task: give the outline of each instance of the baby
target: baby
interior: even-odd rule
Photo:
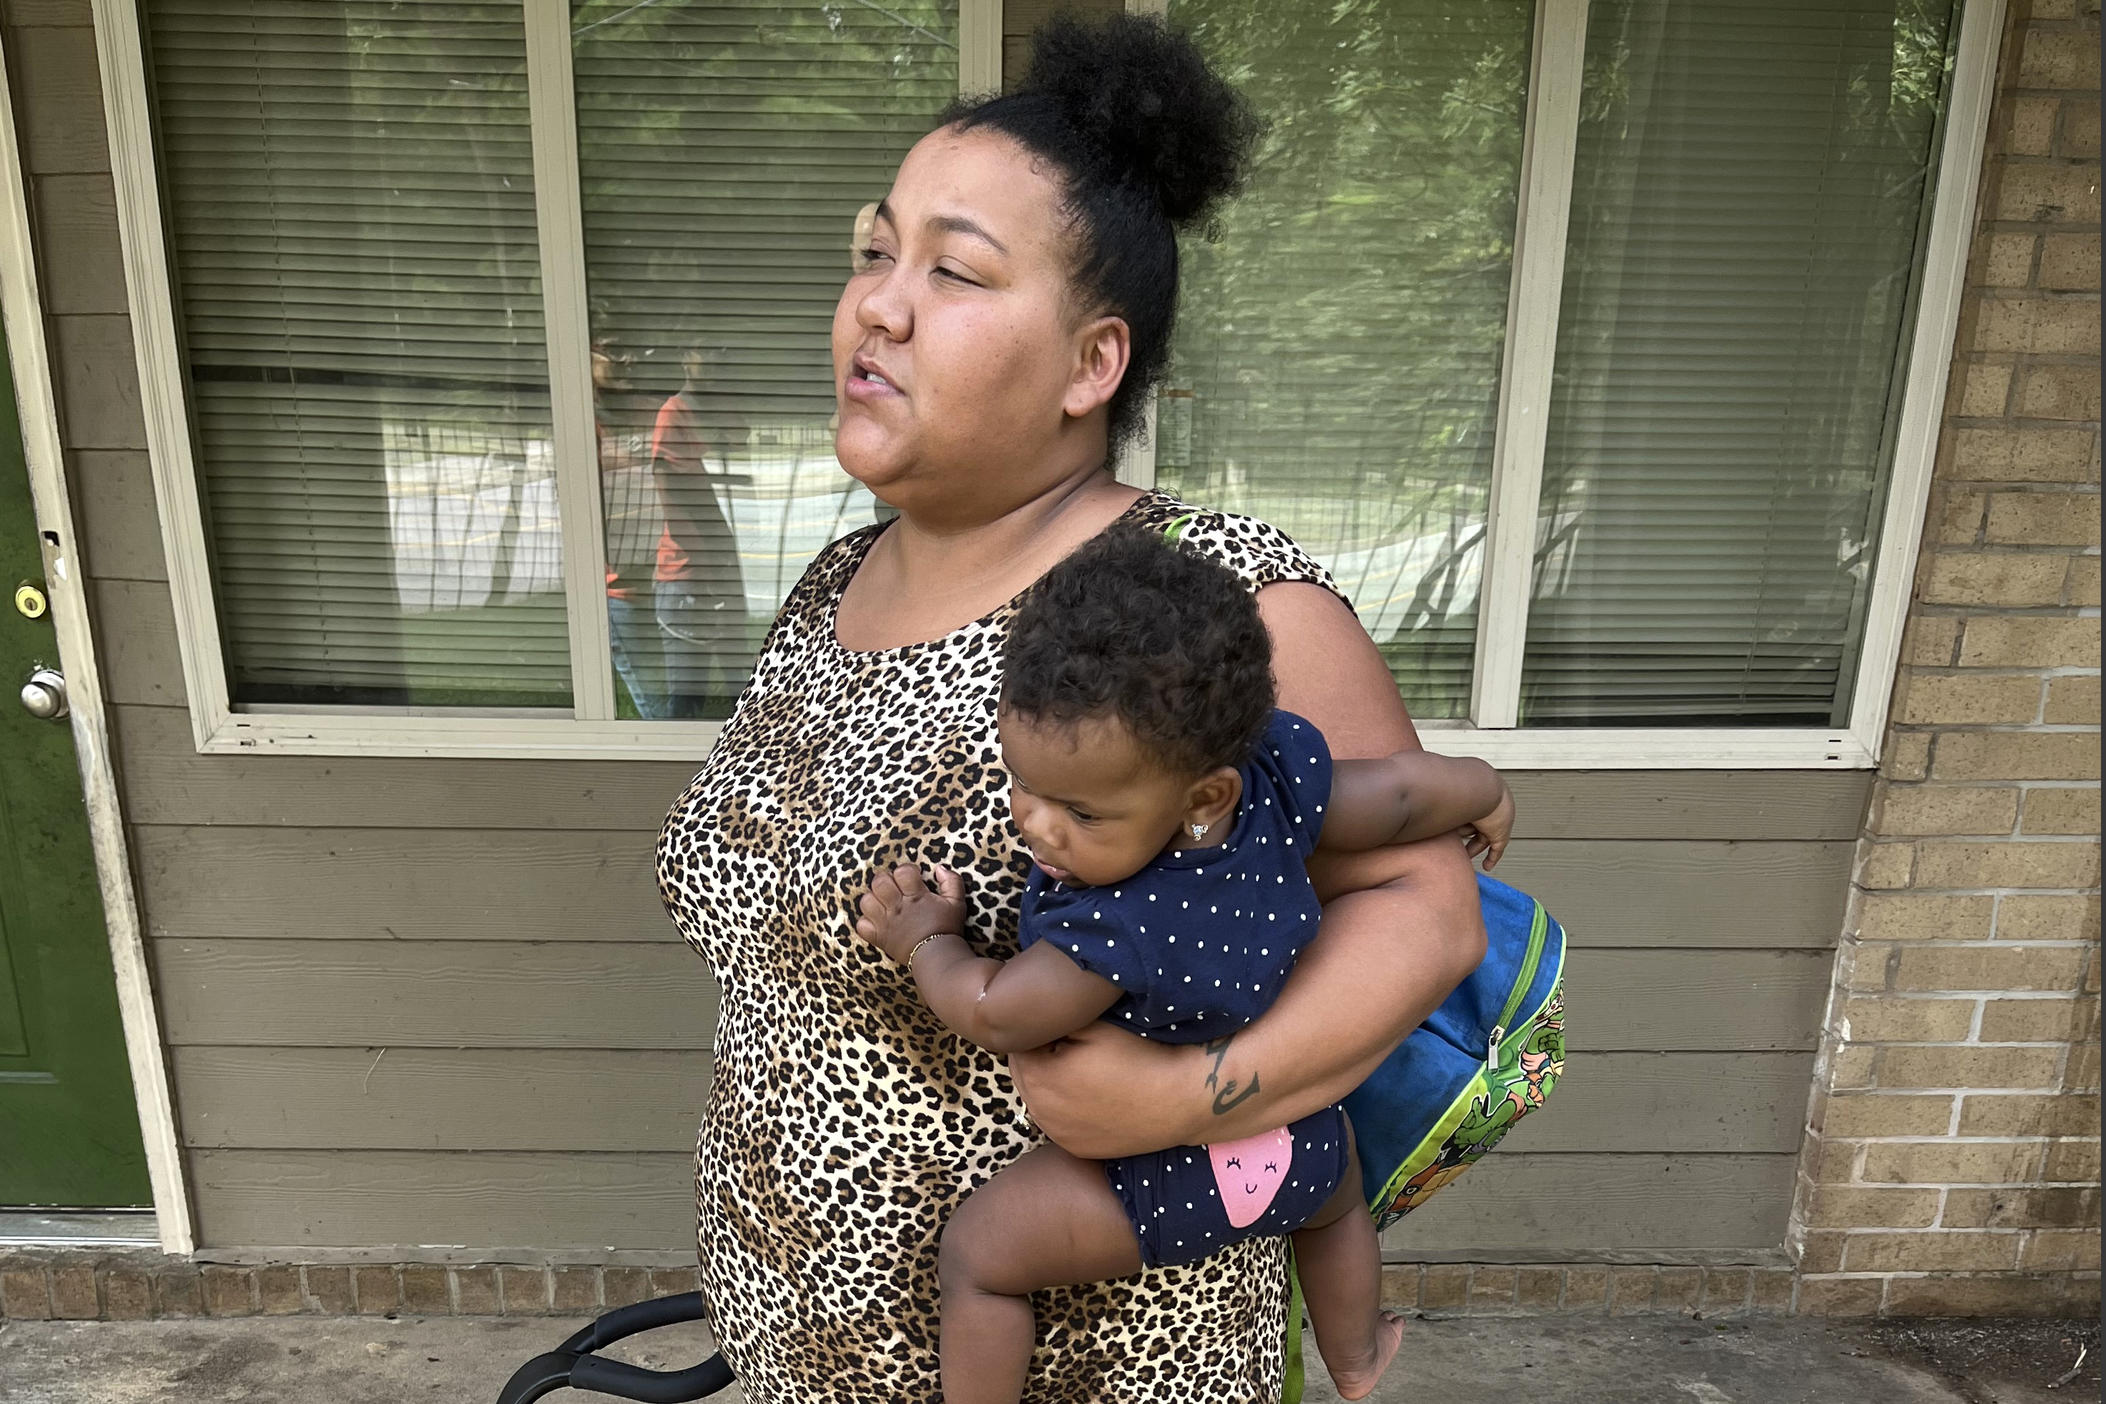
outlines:
[[[910,970],[928,1006],[949,1028],[996,1054],[1046,1045],[1101,1018],[1149,1039],[1192,1044],[1226,1038],[1268,1008],[1321,916],[1303,861],[1315,849],[1360,850],[1468,829],[1469,852],[1493,866],[1510,838],[1513,800],[1491,766],[1413,751],[1378,760],[1333,760],[1315,725],[1275,708],[1270,643],[1252,597],[1230,571],[1133,527],[1100,535],[1051,571],[1024,601],[1007,644],[998,726],[1014,822],[1031,857],[1014,960],[986,959],[966,944],[963,881],[939,867],[933,891],[911,864],[879,875],[862,901],[857,932]],[[1335,1106],[1257,1137],[1101,1162],[1079,1160],[1049,1142],[1023,1155],[971,1195],[948,1222],[940,1247],[942,1385],[945,1404],[1015,1404],[1022,1392],[1035,1335],[1029,1292],[1194,1262],[1244,1238],[1288,1234],[1319,1348],[1342,1397],[1365,1398],[1399,1347],[1402,1319],[1378,1309],[1379,1253],[1345,1114]]]

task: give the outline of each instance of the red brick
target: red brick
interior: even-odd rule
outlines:
[[[1772,1268],[1757,1268],[1751,1272],[1751,1310],[1760,1315],[1782,1314],[1791,1310],[1796,1284],[1795,1275],[1790,1269]]]
[[[597,1313],[600,1303],[598,1269],[593,1267],[557,1267],[552,1270],[552,1310],[559,1315],[591,1315]]]
[[[453,1274],[458,1313],[465,1316],[499,1316],[501,1312],[497,1281],[497,1270],[492,1267],[455,1267]]]
[[[2100,902],[2098,893],[2068,895],[2038,894],[2005,894],[1998,899],[1996,937],[2003,941],[2053,941],[2086,940],[2096,943],[2100,938]]]
[[[549,1310],[551,1284],[546,1269],[508,1266],[499,1269],[503,1306],[506,1315],[547,1315]]]
[[[42,1266],[9,1268],[0,1272],[0,1315],[12,1320],[48,1320],[52,1314],[48,1274]]]
[[[2102,84],[2097,35],[2079,30],[2047,30],[2035,28],[2024,38],[2018,81],[2023,87],[2083,90],[2096,93]]]
[[[253,1289],[254,1285],[251,1271],[245,1268],[207,1265],[202,1271],[204,1303],[208,1314],[215,1317],[244,1317],[256,1314]]]
[[[1939,780],[2097,780],[2099,771],[2100,746],[2098,733],[1960,732],[1940,736],[1934,768]],[[1970,641],[1976,626],[1990,621],[1977,621],[1969,626]]]
[[[2015,888],[2064,889],[2096,886],[2100,879],[2100,851],[2098,845],[2051,839],[2031,841],[1969,842],[1936,842],[1919,846],[1915,881],[1924,888]]]
[[[195,1268],[176,1266],[156,1272],[154,1279],[157,1315],[166,1318],[186,1318],[202,1316],[204,1312],[202,1278]]]
[[[1925,785],[1885,785],[1873,827],[1889,836],[2007,835],[2012,832],[2018,817],[2020,790],[2011,786]],[[2030,721],[2040,691],[2037,679],[1995,679],[2018,683],[2033,697],[2025,703],[2026,719]],[[1944,678],[1923,681],[1951,682]]]
[[[2077,234],[2052,234],[2043,241],[2037,283],[2044,288],[2069,291],[2091,291],[2099,289],[2101,280],[2101,241],[2098,232]]]
[[[1422,1273],[1421,1264],[1386,1264],[1382,1267],[1380,1282],[1380,1304],[1384,1309],[1403,1312],[1415,1311],[1419,1308]]]
[[[2101,1198],[2098,1187],[2011,1187],[1990,1189],[1954,1189],[1946,1192],[1945,1203],[1939,1222],[1945,1228],[2067,1228],[2097,1226]]]
[[[1647,1314],[1653,1310],[1658,1273],[1656,1268],[1645,1266],[1611,1267],[1609,1305],[1611,1313],[1617,1315]]]
[[[1703,1270],[1703,1281],[1699,1304],[1702,1314],[1707,1318],[1740,1315],[1747,1310],[1752,1275],[1747,1268],[1725,1267],[1708,1267]]]
[[[1999,946],[1926,947],[1908,946],[1900,949],[1895,975],[1897,991],[2063,991],[2073,989],[2085,966],[2086,951],[2081,947]]]
[[[605,1307],[612,1309],[645,1301],[651,1298],[649,1274],[644,1268],[609,1267],[602,1270]]]
[[[2049,295],[2020,297],[1985,297],[1979,305],[1974,350],[1991,353],[2006,352],[2041,354],[2099,354],[2100,324],[2098,300]]]
[[[1525,1311],[1553,1311],[1560,1306],[1564,1283],[1564,1271],[1556,1267],[1523,1267],[1517,1270],[1516,1285],[1516,1306]]]
[[[1607,1269],[1599,1267],[1572,1267],[1567,1269],[1565,1279],[1564,1309],[1568,1312],[1592,1312],[1604,1309],[1607,1303],[1609,1282]]]
[[[391,1266],[361,1266],[353,1270],[358,1315],[367,1316],[392,1315],[401,1310],[400,1284],[397,1269]]]
[[[2083,1282],[2062,1274],[2033,1275],[1999,1274],[1976,1277],[1938,1274],[1921,1277],[1892,1278],[1884,1309],[1892,1316],[2011,1316],[2048,1317],[2097,1313],[2098,1280]]]
[[[2096,437],[2092,429],[1996,426],[1962,428],[1956,436],[1953,473],[1961,479],[2021,483],[2069,483],[2089,481],[2088,466]],[[2027,590],[2004,588],[2002,599],[1988,594],[1972,599],[1950,586],[1924,598],[1931,602],[2037,604],[2053,603],[2053,599],[2029,599]],[[1992,503],[1988,541],[2000,540],[1994,507],[2015,495],[2001,494]]]
[[[402,1268],[401,1279],[403,1306],[409,1313],[422,1316],[444,1316],[452,1313],[448,1275],[446,1267],[435,1265],[409,1265]]]
[[[2056,1085],[2062,1059],[2061,1049],[2051,1047],[1935,1046],[1911,1045],[1885,1048],[1880,1055],[1879,1076],[1883,1088],[2047,1088]]]
[[[1463,1264],[1426,1264],[1424,1268],[1421,1286],[1421,1306],[1428,1310],[1453,1310],[1463,1307],[1467,1303],[1470,1268]]]
[[[2044,156],[2053,154],[2061,105],[2060,100],[2052,97],[2019,97],[2012,102],[2009,123],[2004,133],[2003,149],[2010,154]]]
[[[1797,1314],[1811,1316],[1860,1317],[1878,1315],[1885,1280],[1877,1278],[1860,1278],[1809,1276],[1801,1279],[1798,1291]]]
[[[1946,941],[1987,939],[1994,928],[1995,898],[1985,895],[1953,895],[1903,892],[1865,896],[1858,904],[1856,929],[1866,941]]]
[[[1468,1306],[1473,1314],[1502,1314],[1513,1311],[1516,1303],[1517,1277],[1515,1269],[1503,1266],[1479,1265],[1472,1269],[1469,1286]]]
[[[2018,1265],[2021,1235],[2013,1232],[1967,1232],[1945,1229],[1914,1232],[1853,1234],[1849,1237],[1844,1254],[1843,1267],[1850,1272],[1985,1271],[2014,1270]]]
[[[687,1294],[700,1290],[699,1271],[693,1268],[680,1269],[651,1269],[652,1296],[656,1297]]]
[[[2033,1234],[2026,1247],[2022,1265],[2029,1270],[2099,1271],[2101,1264],[2101,1230],[2095,1225],[2087,1228],[2044,1230]]]
[[[2098,1020],[2098,1003],[2091,999],[2049,997],[2028,999],[2012,998],[1986,1000],[1982,1008],[1979,1038],[1986,1043],[2066,1042],[2079,1037]]]
[[[1809,1198],[1806,1222],[1810,1228],[1926,1228],[1938,1223],[1942,1191],[1932,1188],[1891,1188],[1833,1184],[1816,1185]]]
[[[1865,1149],[1863,1179],[1867,1182],[1941,1185],[1962,1184],[2007,1184],[2032,1178],[2043,1158],[2041,1142],[1981,1142],[1923,1141],[1919,1142],[1875,1142]]]
[[[351,1315],[356,1310],[351,1268],[344,1266],[308,1265],[301,1269],[304,1297],[310,1309],[325,1315]]]
[[[1662,1312],[1690,1313],[1697,1309],[1702,1285],[1703,1269],[1695,1267],[1662,1267],[1659,1272],[1655,1298],[1655,1309]]]
[[[2032,1136],[2079,1136],[2095,1132],[2100,1124],[2100,1099],[2096,1094],[2072,1092],[2046,1093],[1991,1093],[1967,1095],[1961,1108],[1958,1134],[1965,1136],[2023,1137]],[[2022,1050],[2055,1055],[2058,1049]]]
[[[2060,1140],[2050,1144],[2042,1177],[2046,1182],[2097,1182],[2101,1176],[2101,1142],[2098,1138]]]
[[[1872,1094],[1831,1095],[1814,1111],[1814,1125],[1825,1136],[1839,1138],[1907,1136],[1933,1136],[1946,1134],[1951,1124],[1953,1100],[1951,1094],[1921,1095]]]
[[[2036,492],[1996,493],[1990,503],[1985,539],[1990,544],[2083,546],[2100,542],[2100,496],[2094,493]],[[2062,437],[2069,437],[2064,431],[2037,431]]]
[[[112,1267],[105,1273],[102,1284],[105,1318],[114,1321],[134,1321],[150,1319],[154,1313],[151,1280],[147,1273],[135,1268]]]
[[[51,1274],[53,1318],[67,1320],[95,1320],[101,1316],[93,1264],[79,1263],[55,1267]]]
[[[304,1309],[299,1267],[273,1266],[261,1269],[257,1274],[257,1292],[263,1314],[274,1316],[295,1315]]]
[[[2041,363],[2027,367],[2019,383],[2018,414],[2034,419],[2097,421],[2100,417],[2100,383],[2094,367]]]
[[[2060,130],[2056,142],[2056,154],[2066,157],[2098,159],[2101,154],[2101,105],[2097,99],[2086,101],[2073,99],[2061,103]]]
[[[2025,833],[2083,836],[2099,834],[2101,825],[2100,791],[2094,785],[2032,789],[2027,792],[2021,829]],[[2091,682],[2091,691],[2096,695],[2096,680],[2073,680]]]

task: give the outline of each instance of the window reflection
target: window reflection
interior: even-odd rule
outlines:
[[[890,0],[883,6],[724,5],[718,0],[659,0],[650,6],[592,0],[572,7],[587,275],[593,324],[595,404],[608,563],[607,600],[621,715],[660,720],[726,716],[778,607],[809,561],[831,540],[875,519],[877,503],[838,468],[832,445],[831,317],[846,271],[842,241],[859,208],[883,194],[899,161],[958,91],[956,0]]]
[[[1284,528],[1331,569],[1390,664],[1416,717],[1455,718],[1468,710],[1535,7],[1524,0],[1389,0],[1379,5],[1282,5],[1270,0],[1172,0],[1168,12],[1237,83],[1270,124],[1246,191],[1223,207],[1216,231],[1184,241],[1184,287],[1172,371],[1157,405],[1157,482],[1199,503],[1251,513]]]

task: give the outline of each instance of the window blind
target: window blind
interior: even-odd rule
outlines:
[[[762,633],[805,565],[828,540],[873,519],[874,500],[841,472],[832,452],[831,320],[846,277],[857,210],[884,197],[899,162],[958,92],[957,0],[887,0],[886,4],[805,5],[734,0],[588,0],[573,7],[573,44],[588,285],[600,362],[598,401],[617,669],[630,701],[642,716],[722,715],[745,678]]]
[[[1390,662],[1415,716],[1446,719],[1467,714],[1519,179],[1534,5],[1523,0],[1292,5],[1269,0],[1171,0],[1170,21],[1186,28],[1271,125],[1246,192],[1223,208],[1216,237],[1187,240],[1174,367],[1157,407],[1157,482],[1198,502],[1254,514],[1285,528],[1332,569]]]
[[[1926,215],[1952,5],[1929,0],[1598,0],[1590,7],[1587,68],[1523,687],[1523,724],[1835,726],[1845,720],[1888,462],[1922,224]]]
[[[521,11],[517,0],[148,0],[143,8],[181,341],[232,697],[238,702],[568,705],[569,671],[548,418]]]

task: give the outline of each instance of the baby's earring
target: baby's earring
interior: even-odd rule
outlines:
[[[1192,823],[1188,826],[1192,836],[1196,840],[1203,840],[1209,829],[1209,825],[1201,823]]]

